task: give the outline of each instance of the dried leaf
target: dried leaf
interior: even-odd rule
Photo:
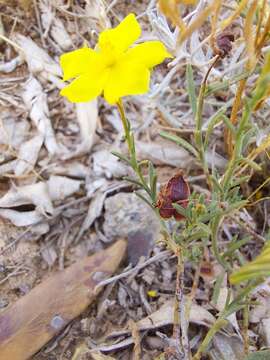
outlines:
[[[138,329],[141,331],[154,329],[169,325],[174,323],[174,300],[170,300],[163,304],[160,309],[145,318],[142,319],[137,322]],[[208,327],[211,327],[215,321],[215,317],[208,311],[201,306],[196,304],[197,303],[192,303],[191,308],[189,321],[196,324],[201,325]],[[113,332],[110,336],[114,337],[128,334],[131,332],[128,330],[126,331]]]
[[[94,351],[89,349],[86,345],[87,344],[82,344],[78,347],[77,347],[71,360],[80,360],[82,359],[84,354],[89,354],[93,360],[114,360],[116,359],[108,355],[105,355],[98,351]]]
[[[257,5],[257,1],[256,0],[251,3],[251,4],[246,14],[246,17],[243,32],[245,41],[248,60],[246,65],[248,70],[248,71],[252,71],[257,61],[255,47],[255,28],[253,24],[253,19],[256,12]]]
[[[45,246],[44,249],[41,250],[41,254],[43,259],[47,264],[50,268],[54,264],[57,258],[57,254],[54,246],[52,245],[50,246]]]
[[[23,59],[20,55],[7,62],[3,63],[0,64],[0,72],[7,73],[9,73],[15,70],[17,66],[21,65],[23,63]],[[1,34],[1,29],[0,31],[0,36]],[[0,39],[0,44],[1,42],[1,37]]]
[[[64,25],[62,21],[58,18],[57,18],[55,13],[52,12],[52,7],[49,1],[45,0],[44,0],[39,3],[39,4],[41,11],[41,20],[42,24],[45,29],[45,33],[49,33],[54,41],[64,50],[69,50],[72,46],[72,42],[70,37],[66,30]]]
[[[77,242],[79,239],[87,229],[89,229],[91,225],[92,225],[96,218],[100,216],[106,196],[106,194],[102,192],[97,192],[93,198],[89,206],[87,214],[82,225],[81,225],[79,233],[76,240]]]
[[[36,224],[44,220],[44,218],[40,212],[36,211],[29,211],[21,212],[13,210],[7,209],[0,209],[0,216],[10,221],[15,225],[19,227],[24,226],[28,226]]]
[[[2,118],[0,122],[0,145],[7,145],[13,148],[17,149],[24,141],[26,136],[29,132],[30,126],[28,122],[26,121],[18,121],[9,114],[1,113]]]
[[[108,12],[110,5],[106,8],[106,4],[99,0],[91,0],[86,2],[85,11],[85,19],[83,19],[85,23],[85,28],[90,30],[89,31],[95,30],[98,32],[102,31],[102,30],[110,28],[111,26],[110,20],[108,16]]]
[[[168,324],[172,324],[173,322],[174,301],[168,301],[157,311],[152,314],[146,318],[139,321],[138,324],[139,329],[142,330],[154,328],[164,326],[164,323]],[[190,316],[190,322],[202,325],[209,327],[212,325],[215,320],[214,316],[209,312],[201,306],[197,305],[196,303],[192,303],[191,307]]]
[[[79,190],[82,181],[70,179],[62,176],[51,176],[47,182],[40,182],[33,184],[10,189],[0,200],[0,216],[8,219],[17,226],[27,226],[38,223],[54,213],[53,201],[62,200],[71,195]],[[22,205],[33,205],[37,208],[33,211],[20,211],[8,209]]]
[[[257,289],[253,293],[253,295],[256,300],[256,305],[251,309],[250,314],[249,321],[252,323],[259,323],[264,319],[270,319],[270,287],[268,283],[270,279],[267,279],[263,284],[259,285]]]
[[[214,336],[209,353],[211,360],[238,360],[243,359],[244,353],[243,343],[242,343],[241,339],[237,336],[230,336],[219,333]]]
[[[61,200],[62,200],[78,191],[82,182],[79,180],[70,179],[70,178],[62,176],[50,176],[50,177],[47,183],[48,187],[49,196],[52,201]]]
[[[77,160],[73,162],[71,161],[67,162],[63,162],[52,165],[49,167],[48,172],[53,174],[55,175],[68,176],[74,178],[83,179],[87,178],[86,177],[89,173],[89,168],[85,165],[81,163],[80,164]]]
[[[221,29],[223,30],[229,26],[234,20],[235,19],[239,16],[245,7],[248,3],[249,0],[242,0],[236,8],[235,10],[229,17],[222,21],[221,25]]]
[[[10,189],[0,200],[0,208],[10,208],[19,206],[31,204],[35,205],[39,209],[41,213],[46,213],[53,214],[53,207],[52,202],[49,196],[48,188],[45,182],[38,182],[38,183]]]
[[[116,359],[110,356],[102,354],[102,353],[98,351],[94,351],[94,353],[92,350],[91,354],[91,358],[92,356],[93,360],[116,360]]]
[[[0,314],[0,353],[2,359],[23,360],[27,360],[53,337],[58,333],[74,318],[81,314],[91,302],[95,299],[101,288],[94,292],[94,289],[102,277],[105,278],[111,275],[116,270],[124,255],[126,247],[126,243],[122,240],[120,240],[109,248],[94,255],[83,259],[74,264],[63,271],[57,273],[39,285]]]
[[[95,152],[93,155],[93,168],[94,172],[97,176],[101,176],[104,175],[108,178],[112,178],[113,177],[118,178],[127,175],[128,170],[126,166],[115,156],[108,150],[102,150]]]
[[[30,37],[26,37],[20,34],[16,34],[14,37],[14,41],[23,49],[22,55],[25,59],[27,63],[30,73],[35,74],[39,73],[44,72],[51,75],[60,77],[62,76],[62,72],[59,64],[54,61],[47,53],[47,52],[38,46]]]
[[[168,142],[159,140],[159,143],[149,143],[138,141],[136,144],[139,158],[146,158],[150,160],[155,164],[165,164],[173,166],[180,168],[184,168],[190,165],[193,161],[193,157],[189,155],[189,154],[186,150],[172,145]]]
[[[49,111],[47,101],[47,96],[43,90],[41,85],[37,79],[31,76],[24,85],[24,90],[22,96],[24,102],[29,112],[30,117],[33,122],[37,128],[40,134],[44,137],[45,145],[51,155],[55,154],[58,150],[58,146],[56,142],[54,133],[49,116]]]
[[[216,305],[217,309],[221,312],[224,310],[226,303],[229,291],[227,287],[225,286],[220,288],[219,294]],[[240,334],[240,329],[237,321],[236,314],[235,312],[233,313],[227,317],[227,320],[232,324],[236,331]],[[225,280],[227,280],[227,278],[225,275],[223,283],[226,284]],[[231,295],[231,300],[232,302],[233,298]]]
[[[82,144],[80,146],[84,151],[88,152],[91,148],[94,142],[94,137],[97,125],[98,117],[98,113],[97,100],[93,100],[93,101],[85,103],[76,103],[76,111],[78,123],[79,123],[82,140]]]
[[[213,10],[215,5],[214,6],[215,0],[213,3],[209,5],[198,14],[187,28],[182,32],[181,33],[179,38],[179,42],[182,43],[188,38],[190,37],[192,33],[202,25],[206,20]]]
[[[44,139],[43,135],[39,135],[35,136],[31,139],[25,142],[21,145],[19,150],[17,163],[14,171],[16,176],[19,176],[29,172],[32,171],[35,165],[38,158],[39,152],[43,143]]]
[[[181,0],[159,0],[158,2],[160,10],[166,17],[171,20],[174,25],[179,27],[181,31],[185,31],[185,25],[181,17],[180,6]]]

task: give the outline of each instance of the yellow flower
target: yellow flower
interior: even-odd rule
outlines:
[[[154,298],[158,296],[158,294],[156,290],[149,290],[147,293],[148,296],[152,298]]]
[[[150,75],[150,69],[156,65],[161,63],[166,57],[171,57],[162,43],[158,41],[151,41],[143,43],[133,47],[129,47],[140,37],[141,31],[140,26],[136,19],[134,14],[129,14],[116,28],[103,31],[99,36],[98,45],[96,50],[86,47],[62,55],[60,59],[60,63],[63,70],[63,80],[75,79],[70,84],[61,90],[61,95],[65,96],[72,102],[84,102],[89,101],[102,94],[110,104],[115,104],[122,97],[128,95],[133,95],[146,93],[149,89]]]

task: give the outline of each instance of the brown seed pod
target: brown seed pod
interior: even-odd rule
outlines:
[[[165,219],[169,219],[173,216],[177,220],[183,219],[183,216],[177,212],[175,208],[173,207],[173,203],[176,203],[180,205],[185,208],[188,204],[188,199],[190,194],[190,190],[188,185],[180,172],[174,176],[163,186],[161,188],[156,205],[159,210],[160,216]]]
[[[234,34],[231,32],[223,32],[217,37],[216,42],[218,50],[219,55],[223,58],[229,54],[232,49],[232,43],[234,40]]]

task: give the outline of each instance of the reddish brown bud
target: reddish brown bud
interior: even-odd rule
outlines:
[[[232,43],[234,40],[234,34],[230,32],[223,32],[225,33],[221,33],[217,38],[216,41],[218,49],[219,55],[223,58],[229,54],[232,49]]]
[[[180,205],[185,208],[188,204],[188,198],[190,194],[190,190],[188,184],[184,179],[181,173],[178,173],[169,180],[165,185],[161,187],[156,206],[159,210],[160,216],[165,219],[170,219],[173,215],[176,220],[183,220],[183,216],[177,212],[175,208],[173,207],[173,203],[176,203]]]

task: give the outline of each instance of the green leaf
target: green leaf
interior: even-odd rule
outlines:
[[[213,183],[213,187],[216,193],[217,192],[218,192],[222,194],[223,192],[223,190],[219,182],[215,176],[211,175],[210,176],[210,177]]]
[[[138,187],[143,188],[143,184],[140,182],[132,178],[128,177],[123,177],[123,181],[124,180],[128,182],[138,186]]]
[[[219,121],[224,113],[226,109],[226,107],[223,107],[220,109],[213,115],[211,117],[208,121],[207,128],[205,136],[204,147],[206,148],[208,145],[210,136],[213,131],[214,127]]]
[[[251,237],[249,236],[237,241],[230,244],[227,250],[223,255],[224,258],[228,256],[228,257],[230,256],[237,250],[248,242],[249,242]]]
[[[125,162],[129,165],[131,165],[130,161],[127,157],[116,151],[111,151],[112,154],[124,162]]]
[[[135,191],[135,194],[148,205],[153,209],[154,207],[152,203],[145,197],[141,194],[139,192]]]
[[[197,110],[197,100],[195,90],[195,85],[194,81],[193,70],[191,64],[188,64],[186,70],[187,89],[189,97],[189,101],[194,115],[195,117]]]
[[[227,128],[228,128],[235,137],[236,134],[236,129],[235,127],[227,116],[223,115],[222,114],[222,119]]]
[[[155,203],[156,199],[156,192],[157,176],[156,171],[151,161],[148,161],[148,165],[149,183],[152,196],[152,199]]]
[[[222,285],[225,274],[226,273],[222,272],[218,276],[215,283],[212,297],[212,301],[216,306],[218,299],[219,295]]]
[[[232,188],[239,185],[244,182],[248,182],[250,178],[250,176],[243,176],[239,178],[232,181],[231,184],[231,188]]]
[[[192,145],[182,138],[176,135],[168,134],[170,133],[165,132],[161,131],[163,132],[160,132],[160,136],[167,139],[172,141],[176,143],[178,145],[184,148],[191,153],[196,157],[198,158],[199,155],[197,151]]]
[[[233,84],[238,82],[239,81],[248,77],[249,76],[249,72],[248,71],[244,71],[244,72],[236,76],[232,79],[223,81],[224,82],[214,82],[208,85],[206,89],[205,96],[205,97],[210,95],[215,92],[219,90],[222,90],[227,88]]]
[[[232,211],[237,210],[244,207],[247,203],[247,200],[239,200],[241,201],[237,201],[229,205],[227,209],[224,210],[222,214],[223,216],[231,213]]]
[[[207,235],[206,236],[211,234],[211,230],[210,230],[209,226],[208,226],[203,223],[198,223],[198,228],[201,228],[202,231],[205,231],[203,232]]]
[[[189,218],[189,211],[188,213],[187,209],[184,208],[178,204],[174,203],[172,204],[174,208],[175,208],[177,212],[186,218]]]
[[[190,242],[198,240],[203,238],[207,238],[208,236],[208,234],[202,230],[199,230],[189,235],[188,240]]]
[[[246,158],[241,158],[240,160],[250,166],[253,170],[258,171],[262,171],[262,170],[261,166],[254,161],[250,159]]]

